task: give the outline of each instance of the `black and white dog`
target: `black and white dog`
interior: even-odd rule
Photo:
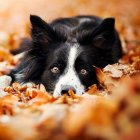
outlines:
[[[81,95],[87,88],[93,84],[98,82],[97,80],[94,66],[101,68],[105,67],[106,65],[115,63],[122,56],[122,52],[121,43],[117,32],[114,27],[115,22],[114,18],[110,18],[102,19],[98,17],[94,16],[78,16],[70,18],[61,18],[55,20],[49,24],[44,21],[38,16],[31,15],[30,19],[32,27],[31,32],[32,41],[32,45],[25,53],[25,55],[20,64],[11,74],[15,81],[22,83],[32,82],[36,83],[40,83],[44,84],[47,90],[55,96],[59,96],[63,94],[68,92],[68,89],[73,89],[77,95]]]

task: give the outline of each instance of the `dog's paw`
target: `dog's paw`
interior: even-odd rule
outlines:
[[[0,98],[6,95],[6,92],[4,92],[4,88],[10,85],[10,84],[12,80],[13,79],[9,76],[5,75],[4,76],[0,76]]]
[[[10,84],[12,80],[13,79],[9,76],[5,75],[4,76],[0,76],[0,88],[4,88],[10,85]]]

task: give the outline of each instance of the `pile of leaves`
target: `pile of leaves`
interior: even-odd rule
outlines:
[[[113,140],[114,139],[129,139],[140,138],[139,132],[140,130],[140,103],[139,105],[140,97],[140,75],[136,74],[135,76],[131,77],[129,75],[120,77],[120,80],[110,76],[99,69],[97,71],[101,85],[99,90],[96,85],[91,86],[87,92],[81,96],[75,95],[73,91],[69,90],[69,96],[65,95],[55,98],[48,93],[43,85],[38,85],[30,84],[21,86],[17,83],[14,83],[10,86],[3,89],[7,93],[4,97],[0,98],[0,139],[6,140],[13,139],[50,139],[54,140],[59,139],[63,140],[68,139],[109,139]]]

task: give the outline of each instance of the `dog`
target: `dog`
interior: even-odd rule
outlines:
[[[18,67],[10,73],[10,74],[14,80],[22,84],[26,83],[31,82],[38,84],[42,83],[46,88],[47,91],[56,97],[65,94],[67,94],[69,89],[72,89],[78,96],[85,92],[86,89],[93,84],[98,83],[97,77],[96,76],[95,67],[104,68],[106,65],[115,63],[121,58],[122,54],[122,48],[120,39],[118,33],[115,28],[115,18],[108,18],[102,19],[98,17],[94,16],[77,16],[69,18],[60,18],[55,20],[50,23],[47,23],[39,17],[35,15],[30,15],[31,29],[31,36],[32,40],[31,42],[31,46],[25,53],[25,55]]]

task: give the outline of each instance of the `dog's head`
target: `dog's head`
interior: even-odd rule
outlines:
[[[25,63],[23,64],[25,76],[22,81],[33,81],[43,83],[48,91],[52,92],[54,96],[58,96],[68,92],[68,89],[72,89],[79,95],[83,93],[87,87],[97,82],[97,80],[94,66],[102,68],[108,64],[111,64],[117,61],[121,54],[120,48],[120,42],[114,27],[114,18],[109,18],[102,20],[98,19],[97,21],[89,18],[81,17],[77,17],[73,18],[56,20],[50,24],[48,24],[40,18],[36,16],[32,16],[30,17],[32,28],[31,32],[32,38],[32,43],[33,43],[32,47],[28,52],[25,59]]]

